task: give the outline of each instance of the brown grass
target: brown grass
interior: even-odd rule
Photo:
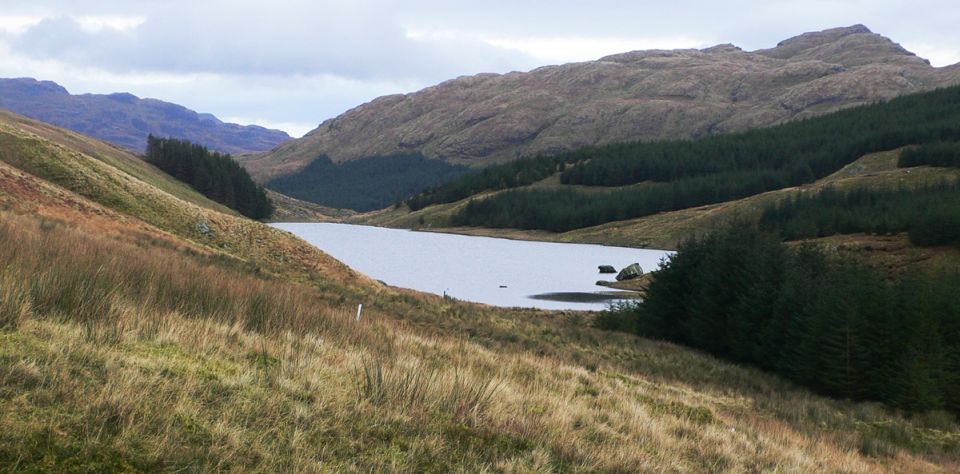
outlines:
[[[0,250],[3,329],[0,346],[0,462],[26,469],[136,470],[493,470],[506,471],[767,470],[812,471],[955,470],[960,440],[954,424],[929,428],[927,422],[906,420],[875,406],[826,401],[759,372],[739,368],[669,345],[584,329],[576,321],[527,321],[505,312],[458,304],[445,309],[466,313],[474,322],[460,327],[478,337],[458,337],[438,324],[433,336],[420,334],[404,317],[373,309],[357,324],[350,309],[311,287],[248,273],[208,257],[161,247],[147,247],[89,234],[60,224],[0,213],[0,240],[11,243]],[[518,345],[509,341],[511,331],[535,332]],[[599,351],[578,348],[603,343]]]
[[[175,198],[142,181],[109,174],[137,199],[150,196],[174,216],[186,216],[188,226],[166,226],[168,217],[128,203],[115,207],[97,179],[59,186],[0,163],[0,429],[0,466],[13,471],[134,471],[138,470],[511,472],[764,471],[812,472],[955,471],[960,467],[960,434],[955,423],[940,413],[909,419],[878,406],[822,399],[768,374],[729,364],[677,346],[591,329],[589,314],[493,309],[386,287],[355,274],[317,250],[287,234]],[[93,179],[102,172],[82,152],[73,164]],[[216,231],[212,238],[192,231],[198,218]],[[365,306],[363,321],[353,320],[357,302]]]

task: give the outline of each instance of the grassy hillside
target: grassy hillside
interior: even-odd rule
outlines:
[[[304,201],[266,189],[267,196],[275,206],[275,210],[273,215],[270,220],[278,222],[329,222],[348,218],[356,213],[346,209],[335,209]]]
[[[877,405],[824,399],[773,376],[672,345],[589,328],[589,315],[491,308],[385,287],[355,273],[288,234],[174,196],[82,152],[60,148],[50,140],[19,130],[39,149],[3,155],[0,168],[0,302],[0,464],[16,471],[132,471],[147,470],[572,472],[733,471],[956,472],[960,467],[960,426],[938,414],[907,417]],[[364,319],[354,322],[355,304],[364,303]],[[213,234],[198,231],[198,220],[208,225]]]
[[[960,170],[924,167],[898,169],[897,162],[901,149],[867,155],[826,177],[808,185],[767,192],[742,199],[610,223],[562,233],[535,231],[450,227],[450,217],[469,201],[432,206],[412,213],[402,208],[355,216],[352,220],[383,225],[448,231],[478,235],[493,235],[513,238],[601,244],[636,247],[674,249],[684,238],[716,228],[735,219],[757,221],[766,207],[789,197],[816,193],[827,187],[838,189],[879,188],[893,188],[897,186],[920,186],[947,180],[960,180]],[[530,187],[560,187],[559,180],[556,176],[536,183]],[[601,188],[592,188],[594,192],[603,192]]]
[[[960,88],[954,87],[909,96],[768,128],[695,140],[624,143],[586,148],[556,155],[532,158],[489,168],[414,196],[405,201],[413,212],[435,204],[448,225],[554,231],[558,233],[746,198],[767,192],[807,185],[830,176],[864,155],[917,145],[932,145],[960,138]],[[546,187],[536,186],[537,182],[555,181],[559,172],[559,184]]]
[[[4,133],[1,143],[4,161],[11,162],[15,161],[26,166],[38,167],[59,157],[75,153],[79,153],[96,160],[166,193],[196,205],[228,213],[232,212],[227,208],[211,201],[195,191],[187,185],[158,170],[127,151],[115,146],[69,131],[65,130],[0,109],[0,133]],[[64,171],[58,175],[65,177],[80,173],[78,169],[72,172]],[[96,168],[102,173],[109,168]],[[72,166],[67,163],[61,163],[60,166]],[[56,175],[49,175],[47,179],[53,179]],[[29,161],[26,155],[31,155]]]

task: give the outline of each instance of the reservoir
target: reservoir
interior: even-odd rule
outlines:
[[[613,298],[602,295],[615,290],[595,285],[598,280],[614,281],[615,275],[598,273],[598,265],[613,265],[618,271],[636,261],[646,272],[658,268],[661,260],[674,252],[668,251],[594,245],[524,241],[331,223],[275,223],[274,227],[291,232],[363,274],[393,286],[408,288],[469,301],[505,307],[529,307],[558,310],[604,310]]]

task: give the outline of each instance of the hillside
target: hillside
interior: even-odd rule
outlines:
[[[560,233],[533,230],[497,229],[474,227],[451,227],[451,218],[475,196],[452,203],[431,206],[414,212],[404,209],[387,209],[373,213],[359,214],[346,220],[351,222],[385,226],[460,233],[474,235],[501,236],[520,239],[578,243],[589,243],[644,248],[675,249],[679,242],[688,237],[707,232],[735,219],[758,220],[765,207],[789,197],[813,193],[828,187],[843,189],[870,188],[894,189],[898,186],[916,186],[948,180],[960,180],[960,170],[924,167],[903,169],[896,167],[900,149],[866,155],[836,172],[811,184],[771,191],[740,199],[656,214],[640,218],[624,220]],[[528,186],[532,189],[553,189],[561,187],[558,175]],[[580,188],[600,193],[607,192],[604,188]],[[866,245],[876,240],[866,238]]]
[[[657,214],[559,233],[526,230],[467,227],[450,227],[450,219],[467,201],[434,206],[412,213],[393,209],[353,217],[347,221],[385,226],[530,240],[597,244],[643,248],[674,249],[684,240],[695,235],[701,235],[735,221],[758,222],[765,208],[793,197],[814,195],[826,188],[844,190],[867,189],[883,189],[894,190],[901,186],[918,187],[943,182],[960,182],[960,170],[924,167],[903,169],[896,167],[900,149],[865,156],[841,170],[812,184],[772,191],[741,199]],[[960,250],[948,247],[920,248],[909,243],[905,235],[869,235],[862,233],[851,233],[816,239],[812,242],[899,273],[906,270],[920,268],[960,266]],[[559,185],[546,180],[533,186],[550,187]]]
[[[0,79],[0,107],[26,116],[100,139],[141,154],[145,148],[148,135],[186,139],[225,153],[264,152],[291,138],[285,132],[267,129],[259,126],[225,123],[210,114],[199,114],[182,106],[154,99],[142,99],[128,93],[73,95],[57,83],[26,78]]]
[[[355,214],[355,212],[344,209],[335,209],[296,199],[292,197],[272,191],[268,189],[267,196],[275,206],[274,213],[270,220],[277,222],[330,222],[342,220]]]
[[[895,191],[901,186],[931,183],[956,176],[955,150],[960,148],[960,87],[949,87],[840,111],[807,120],[698,140],[686,140],[613,144],[492,166],[407,199],[406,205],[351,217],[351,221],[386,226],[450,230],[461,232],[551,240],[590,242],[643,247],[674,248],[681,239],[714,229],[737,214],[752,220],[780,198],[798,195],[796,191],[840,186],[839,174],[850,178],[851,183]],[[897,164],[897,157],[906,146],[912,156],[937,156],[939,167],[911,169],[929,163]],[[899,231],[906,231],[909,225],[900,218]]]
[[[260,182],[297,173],[321,155],[336,163],[414,152],[450,163],[480,167],[517,158],[613,142],[699,137],[765,126],[918,91],[960,83],[960,67],[935,68],[892,41],[860,25],[801,35],[784,41],[774,48],[749,52],[727,44],[701,50],[639,51],[605,57],[596,61],[545,67],[530,71],[457,78],[411,94],[382,97],[326,121],[303,138],[290,141],[265,154],[247,158],[244,164]]]
[[[589,315],[489,308],[386,287],[357,274],[289,234],[230,214],[126,153],[93,140],[15,116],[1,116],[0,195],[0,348],[0,464],[16,471],[146,471],[157,470],[617,472],[654,471],[741,471],[954,472],[960,467],[960,426],[936,414],[909,418],[876,404],[828,400],[774,377],[673,345],[590,328]],[[354,322],[354,308],[364,302],[364,320]]]

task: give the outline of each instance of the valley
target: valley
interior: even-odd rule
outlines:
[[[97,141],[7,114],[0,167],[0,231],[4,236],[2,286],[0,460],[21,469],[146,470],[192,467],[203,469],[333,470],[428,469],[435,467],[630,471],[636,469],[954,470],[957,428],[905,417],[879,405],[828,400],[754,369],[741,367],[673,345],[591,328],[581,313],[498,309],[387,287],[354,272],[292,235],[233,215],[132,157]],[[364,302],[364,320],[355,323],[353,309]],[[201,220],[213,234],[196,229]],[[644,447],[624,452],[624,444]],[[610,417],[610,409],[629,416]]]
[[[588,61],[504,74],[483,74],[452,79],[410,94],[381,97],[328,120],[302,138],[289,141],[268,152],[239,158],[257,181],[295,183],[303,188],[324,183],[314,170],[326,159],[346,174],[350,168],[368,169],[391,157],[419,156],[438,163],[416,167],[426,173],[442,164],[480,169],[517,160],[627,142],[705,138],[815,117],[851,107],[960,84],[960,67],[936,67],[889,39],[859,25],[807,33],[784,40],[772,48],[748,51],[727,44],[699,50],[635,51]],[[383,177],[365,181],[363,173],[352,178],[359,186],[377,190]],[[445,182],[411,181],[422,190]],[[315,202],[331,205],[324,196],[313,190]]]
[[[960,460],[960,199],[960,65],[936,67],[887,38],[856,25],[802,34],[752,52],[727,44],[698,49],[636,51],[522,72],[462,76],[407,94],[382,96],[328,120],[299,140],[262,127],[242,127],[165,102],[125,94],[73,96],[53,82],[0,79],[0,120],[0,470],[27,472],[959,472]],[[134,41],[144,30],[108,22],[93,33]],[[271,68],[267,46],[242,51]],[[258,69],[250,74],[261,88],[276,78]],[[133,125],[156,116],[157,136]],[[635,262],[643,268],[621,282],[617,272]],[[282,72],[293,88],[312,75]],[[0,47],[11,33],[0,20]]]
[[[645,217],[615,222],[559,233],[537,230],[503,229],[476,227],[454,227],[450,225],[450,218],[474,197],[451,203],[432,206],[414,212],[401,208],[391,208],[376,212],[349,216],[345,221],[365,224],[430,231],[501,237],[525,240],[585,243],[642,248],[657,248],[674,249],[684,238],[737,219],[756,221],[766,207],[787,198],[817,192],[826,188],[847,189],[906,186],[917,186],[949,180],[960,181],[960,171],[950,169],[924,168],[899,169],[896,165],[900,151],[889,151],[864,156],[833,174],[811,184],[767,192],[741,199],[685,209],[660,213]],[[556,176],[528,186],[532,188],[556,188],[561,186]]]

